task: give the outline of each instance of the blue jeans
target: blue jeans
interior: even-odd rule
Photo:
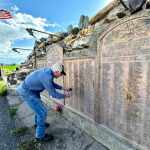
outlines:
[[[43,104],[40,97],[40,94],[35,92],[30,91],[22,86],[22,84],[18,86],[17,89],[16,89],[19,94],[22,98],[29,106],[35,113],[35,124],[37,125],[36,130],[36,138],[40,138],[44,137],[45,133],[45,123],[47,115],[47,110],[45,106]]]

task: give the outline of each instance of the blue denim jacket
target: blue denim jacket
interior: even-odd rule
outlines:
[[[59,93],[56,89],[62,89],[62,86],[61,86],[57,84],[52,80],[54,80],[54,76],[52,70],[49,68],[43,68],[38,70],[37,70],[28,75],[24,81],[22,85],[24,87],[29,90],[33,92],[36,92],[37,94],[41,92],[46,89],[53,98],[62,99],[64,98],[64,94]]]

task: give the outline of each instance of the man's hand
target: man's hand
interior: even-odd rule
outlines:
[[[64,105],[59,103],[56,103],[54,106],[53,110],[57,112],[58,112],[62,113]]]
[[[63,88],[65,97],[71,97],[72,95],[72,88]]]
[[[65,88],[62,90],[69,92],[73,91],[72,90],[72,88]]]
[[[66,97],[71,97],[72,93],[69,91],[64,91],[65,98]]]

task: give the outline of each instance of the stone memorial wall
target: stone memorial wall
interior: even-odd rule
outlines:
[[[95,58],[78,58],[74,59],[65,59],[64,62],[66,70],[67,75],[66,76],[64,79],[65,86],[68,87],[66,88],[72,87],[73,91],[72,92],[72,97],[68,98],[65,99],[65,104],[75,110],[89,117],[90,118],[94,119],[94,108],[95,90]]]
[[[143,17],[133,17],[119,23],[108,31],[105,35],[100,38],[99,45],[98,54],[99,52],[98,58],[100,66],[99,82],[100,86],[99,91],[99,101],[100,115],[98,119],[99,123],[103,124],[131,140],[145,146],[150,147],[150,113],[149,109],[150,105],[150,84],[149,80],[150,76],[150,18],[145,16]]]

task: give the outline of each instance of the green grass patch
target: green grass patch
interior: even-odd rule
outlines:
[[[2,80],[0,80],[0,96],[4,96],[7,95],[7,84]]]
[[[4,66],[0,66],[0,69],[3,70],[8,70],[15,71],[17,67],[18,69],[19,65],[6,65]]]
[[[40,149],[41,145],[39,142],[38,142],[34,140],[30,140],[32,141],[26,141],[18,145],[18,150],[40,150],[41,148]]]
[[[15,117],[17,112],[18,108],[14,107],[11,107],[8,109],[10,117],[13,118]]]
[[[28,130],[28,128],[26,127],[22,127],[20,128],[16,128],[11,130],[11,134],[17,136],[22,136],[26,134]]]
[[[16,69],[17,68],[21,67],[18,65],[6,65],[4,66],[0,66],[0,69],[3,70],[5,75],[7,76],[12,74]]]

